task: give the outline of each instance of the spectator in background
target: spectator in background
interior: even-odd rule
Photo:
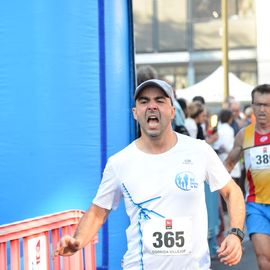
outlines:
[[[219,117],[219,121],[217,129],[218,137],[218,139],[212,146],[217,153],[221,160],[224,161],[227,157],[229,153],[232,149],[234,144],[234,131],[232,127],[231,128],[231,123],[233,120],[233,113],[228,109],[222,109],[220,112]],[[244,193],[244,182],[240,181],[241,177],[240,163],[237,163],[231,172],[231,176],[240,187],[243,193]],[[223,210],[227,211],[225,203],[223,201]]]
[[[195,101],[202,103],[200,104],[205,105],[205,99],[201,96],[194,96],[192,100],[193,102],[197,102]]]
[[[219,120],[217,128],[218,139],[212,146],[223,163],[228,156],[229,152],[233,149],[235,135],[234,137],[234,131],[231,125],[233,118],[233,114],[231,110],[227,109],[222,109],[219,114]],[[241,169],[239,161],[235,166],[231,172],[232,177],[241,189],[244,196],[245,192],[244,179],[241,178]],[[219,235],[218,237],[220,237],[219,242],[222,241],[225,227],[224,224],[224,219],[223,212],[228,210],[225,203],[224,199],[220,197],[221,201],[222,209],[220,209],[220,215],[221,225]]]
[[[177,100],[177,101],[182,110],[184,114],[184,122],[180,125],[176,125],[174,129],[176,132],[186,135],[190,136],[189,132],[188,131],[185,126],[185,119],[188,117],[187,108],[186,100],[182,98],[178,99]]]
[[[201,102],[197,101],[194,101],[189,104],[187,108],[188,116],[188,118],[186,118],[185,125],[191,137],[199,139],[204,140],[209,144],[211,144],[215,141],[216,141],[218,137],[217,134],[207,135],[204,131],[201,124],[205,124],[207,116],[206,110],[204,106]]]
[[[217,132],[219,136],[218,139],[212,146],[217,153],[221,160],[224,161],[233,147],[234,141],[234,131],[230,124],[232,123],[233,117],[231,110],[227,109],[222,109],[219,114],[219,122],[217,128]]]
[[[150,79],[156,79],[158,78],[158,74],[156,70],[151,66],[150,65],[146,65],[144,66],[140,66],[137,71],[137,85],[139,85],[143,82]]]
[[[231,125],[234,130],[234,135],[236,135],[243,125],[243,118],[241,116],[241,107],[239,102],[235,100],[231,100],[231,102],[229,104],[229,109],[232,111],[233,115],[233,120],[231,124]]]
[[[186,119],[188,117],[187,106],[187,101],[183,98],[178,98],[177,100],[182,109],[184,113]]]
[[[228,96],[225,100],[222,105],[222,109],[228,109],[229,108],[229,104],[230,104],[235,101],[235,98],[232,96]]]
[[[203,105],[199,102],[195,101],[190,103],[187,108],[188,113],[188,117],[185,122],[185,126],[187,129],[191,137],[196,138],[198,138],[198,134],[201,140],[205,138],[203,137],[200,137],[202,135],[198,133],[198,124],[202,124],[204,122],[205,118],[205,110]]]
[[[197,138],[200,139],[205,139],[205,138],[207,134],[207,130],[209,125],[207,117],[207,111],[205,105],[205,99],[201,96],[194,96],[192,100],[194,102],[198,102],[202,104],[204,106],[205,110],[205,114],[204,121],[201,123],[197,123],[198,133]]]
[[[177,132],[185,135],[189,135],[189,133],[185,126],[185,118],[186,118],[182,108],[178,102],[176,98],[175,86],[174,88],[173,86],[173,94],[174,92],[173,100],[173,104],[176,110],[174,120],[173,118],[172,124],[173,130]],[[163,78],[168,84],[173,85],[175,84],[171,80],[167,78]]]
[[[243,113],[244,111],[244,118],[243,127],[244,127],[252,123],[254,124],[255,122],[255,118],[252,106],[250,105],[246,105],[244,108]]]
[[[187,135],[189,135],[189,133],[185,126],[185,118],[186,118],[181,106],[180,105],[176,99],[175,90],[174,88],[174,93],[173,104],[176,110],[175,117],[172,124],[174,130],[179,133]]]
[[[234,131],[232,127],[230,125],[233,119],[233,116],[231,110],[227,109],[222,109],[219,114],[217,127],[216,131],[218,135],[218,137],[217,141],[212,144],[213,149],[215,150],[222,162],[223,161],[224,161],[233,147],[234,141]],[[217,236],[217,242],[219,243],[223,240],[225,228],[224,211],[227,212],[227,209],[226,204],[224,200],[220,195],[219,198],[219,217],[220,221],[219,232]]]

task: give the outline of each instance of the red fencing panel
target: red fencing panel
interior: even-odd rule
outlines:
[[[89,243],[84,249],[69,257],[53,257],[52,255],[60,238],[61,235],[68,234],[73,234],[80,219],[84,212],[80,210],[71,210],[50,215],[24,220],[20,222],[13,223],[0,226],[0,269],[5,270],[9,269],[16,270],[21,270],[21,264],[24,270],[30,270],[34,269],[45,270],[96,270],[95,247],[95,243]],[[9,268],[8,261],[10,261],[10,266]]]

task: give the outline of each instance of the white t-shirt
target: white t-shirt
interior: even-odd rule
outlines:
[[[212,146],[215,150],[219,150],[219,156],[222,161],[224,161],[227,157],[229,153],[232,149],[234,144],[235,137],[234,136],[234,131],[232,127],[227,123],[219,123],[218,126],[218,134],[219,138],[218,139]],[[240,162],[237,162],[236,164],[230,173],[233,178],[239,178],[241,175],[241,171]]]
[[[217,141],[213,143],[212,147],[220,152],[219,156],[222,161],[224,161],[227,157],[229,152],[232,150],[234,142],[234,131],[232,127],[227,123],[220,123],[219,122],[217,131],[218,133],[218,139]]]
[[[93,203],[107,209],[114,209],[118,206],[120,199],[124,197],[126,211],[130,219],[130,225],[126,231],[128,244],[128,249],[124,257],[124,270],[150,270],[154,269],[187,270],[210,270],[210,259],[207,238],[208,229],[204,187],[204,180],[208,181],[211,191],[222,188],[231,178],[212,148],[202,140],[197,140],[181,134],[177,134],[178,138],[177,144],[167,152],[160,154],[148,154],[141,151],[137,148],[134,142],[121,151],[114,155],[108,160],[99,189]]]
[[[194,119],[190,118],[186,118],[188,119],[185,119],[185,126],[189,133],[190,137],[195,138],[197,138],[198,128],[196,123]]]

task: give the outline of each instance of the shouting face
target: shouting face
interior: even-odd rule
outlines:
[[[156,137],[161,135],[168,130],[172,129],[171,122],[174,117],[175,113],[175,109],[172,104],[171,99],[167,97],[163,90],[157,87],[153,86],[154,87],[148,87],[142,90],[140,94],[136,100],[136,105],[133,109],[134,118],[139,122],[141,129],[142,135],[146,135],[150,137]]]

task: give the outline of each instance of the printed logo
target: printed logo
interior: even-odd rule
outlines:
[[[199,183],[195,182],[195,177],[193,173],[189,172],[182,172],[178,174],[177,173],[175,180],[176,185],[182,190],[187,191],[198,188],[198,184]]]
[[[189,159],[185,159],[183,162],[183,164],[193,164],[191,160]]]
[[[172,229],[172,219],[166,219],[165,224],[166,229]]]
[[[268,136],[263,136],[260,138],[260,142],[262,142],[262,143],[267,141],[268,140]]]

